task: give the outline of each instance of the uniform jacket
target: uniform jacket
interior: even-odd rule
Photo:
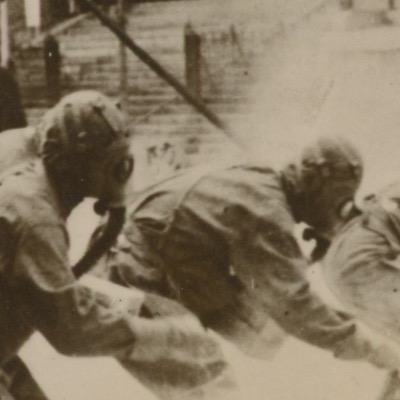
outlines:
[[[30,390],[32,396],[44,397],[15,354],[34,331],[38,329],[59,352],[69,355],[94,356],[114,356],[128,372],[138,378],[150,370],[149,376],[157,378],[163,384],[154,388],[164,393],[165,388],[173,382],[179,395],[202,385],[225,373],[226,364],[215,340],[199,333],[201,329],[193,331],[185,310],[181,327],[177,327],[183,307],[174,303],[174,324],[160,318],[156,321],[138,317],[144,304],[155,302],[165,307],[168,300],[129,291],[106,281],[94,280],[86,277],[77,282],[72,274],[68,258],[68,237],[65,226],[66,215],[39,159],[34,160],[35,136],[31,129],[3,132],[2,143],[11,144],[0,161],[0,261],[0,376],[2,368],[8,380],[7,386],[17,398],[24,390]],[[17,142],[9,139],[16,134]]]
[[[355,315],[369,325],[396,340],[400,341],[400,196],[400,183],[395,183],[376,195],[369,197],[366,201],[362,215],[354,219],[345,226],[332,244],[323,262],[324,272],[331,290],[335,293],[337,298]]]
[[[36,161],[3,175],[0,184],[0,365],[7,361],[29,337],[34,330],[39,330],[57,350],[65,354],[92,355],[96,354],[122,356],[132,350],[134,338],[128,317],[123,310],[113,309],[107,296],[99,296],[88,288],[78,284],[73,277],[68,262],[68,237],[65,227],[65,213],[60,207],[53,189],[48,182],[41,161]]]
[[[213,171],[195,170],[189,173],[179,174],[149,189],[133,201],[130,209],[129,220],[119,241],[108,261],[111,279],[127,286],[136,286],[176,298],[197,315],[209,326],[224,334],[234,337],[239,332],[259,332],[265,324],[267,315],[271,315],[288,332],[313,344],[326,348],[333,348],[337,342],[352,335],[355,326],[347,318],[327,307],[311,292],[305,275],[307,264],[293,234],[295,224],[282,185],[280,176],[271,169],[252,165],[241,165],[221,168]]]

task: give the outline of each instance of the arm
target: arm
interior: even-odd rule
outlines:
[[[67,262],[67,253],[68,247],[67,234],[63,226],[48,223],[34,226],[24,230],[19,240],[14,263],[14,273],[13,285],[21,295],[24,307],[27,311],[27,315],[33,325],[44,334],[56,349],[65,354],[88,355],[121,355],[132,350],[135,340],[135,336],[126,313],[123,308],[115,309],[116,302],[106,296],[76,282],[73,277]]]
[[[137,296],[128,290],[106,282],[94,286],[76,282],[66,262],[67,252],[67,239],[65,230],[58,225],[35,225],[21,235],[16,253],[13,275],[13,286],[21,295],[27,317],[58,351],[68,355],[100,356],[109,355],[125,361],[155,363],[172,361],[185,366],[189,370],[201,371],[210,379],[218,372],[216,367],[224,364],[216,343],[204,330],[193,316],[187,315],[161,318],[155,321],[137,317],[138,306]],[[107,283],[112,289],[103,288]]]
[[[324,304],[316,294],[312,293],[305,275],[307,266],[306,262],[302,255],[292,234],[273,222],[265,221],[258,221],[256,229],[251,233],[245,234],[243,229],[236,245],[232,247],[232,263],[237,276],[245,287],[259,303],[263,305],[284,329],[295,336],[314,345],[324,348],[331,348],[337,342],[352,335],[355,330],[355,325],[349,318],[343,316]]]
[[[232,258],[234,268],[245,288],[274,319],[288,332],[298,338],[311,344],[331,351],[340,358],[353,359],[365,359],[378,366],[383,366],[391,368],[399,366],[398,350],[392,352],[393,356],[375,339],[364,337],[350,317],[336,311],[324,303],[316,294],[311,291],[305,274],[307,266],[290,228],[289,219],[284,217],[279,219],[279,212],[275,212],[273,217],[261,220],[252,218],[245,218],[251,226],[252,233],[242,228],[241,233],[232,249]],[[276,224],[278,218],[282,224]]]

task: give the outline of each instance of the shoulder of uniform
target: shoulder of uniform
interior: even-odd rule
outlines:
[[[43,172],[37,166],[36,162],[31,162],[19,166],[8,171],[0,177],[0,217],[7,217],[14,221],[18,221],[26,225],[33,226],[43,222],[52,223],[59,220],[53,202],[51,201],[52,195],[48,184]]]
[[[271,200],[284,199],[284,194],[279,173],[271,168],[265,167],[260,167],[256,165],[238,165],[210,173],[206,180],[215,182],[216,189],[222,191],[228,191],[232,193],[236,193],[241,199],[249,201],[254,201],[258,203],[264,203]]]
[[[192,193],[192,198],[196,197],[203,202],[207,202],[214,205],[213,208],[216,213],[221,212],[228,216],[232,222],[247,219],[248,223],[258,223],[270,221],[274,223],[275,220],[284,221],[284,224],[292,226],[294,223],[281,182],[279,173],[271,168],[261,166],[247,164],[234,166],[218,171],[211,173],[202,183],[195,187]]]

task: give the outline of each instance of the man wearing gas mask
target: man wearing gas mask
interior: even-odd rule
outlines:
[[[326,246],[341,226],[354,214],[353,199],[362,177],[362,160],[355,148],[345,140],[338,138],[319,138],[316,142],[305,148],[296,160],[290,161],[279,173],[264,165],[235,165],[210,171],[200,170],[178,174],[146,190],[130,202],[128,219],[115,247],[101,261],[95,270],[100,274],[104,271],[107,278],[126,287],[138,288],[179,301],[200,319],[205,326],[213,329],[250,355],[263,356],[263,331],[271,317],[287,332],[313,345],[332,351],[340,359],[364,359],[376,365],[391,368],[399,368],[396,352],[364,338],[351,318],[328,307],[310,290],[306,275],[307,263],[295,239],[294,226],[302,221],[311,227],[307,232],[309,238],[317,238]],[[145,304],[144,309],[151,318],[175,313],[173,308],[164,307],[161,312],[157,304]],[[137,376],[162,397],[163,386],[159,384],[157,375],[143,376],[143,369]]]
[[[109,99],[97,92],[87,91],[68,95],[46,115],[34,135],[25,130],[19,135],[24,146],[13,149],[15,157],[4,168],[9,167],[0,177],[0,305],[0,367],[6,365],[35,330],[39,330],[55,348],[63,354],[89,356],[110,355],[121,361],[128,369],[137,362],[148,365],[171,363],[186,372],[191,378],[189,386],[212,381],[224,366],[217,344],[204,330],[195,318],[186,313],[180,317],[165,317],[154,321],[139,317],[131,299],[124,294],[105,293],[77,281],[68,263],[68,237],[64,223],[71,211],[86,197],[97,198],[96,211],[103,213],[109,211],[112,228],[106,227],[107,234],[100,237],[100,244],[94,243],[76,267],[74,274],[78,275],[99,255],[102,248],[123,223],[125,189],[133,168],[129,134],[120,111]],[[30,151],[38,149],[38,157]],[[196,351],[191,348],[194,343]]]
[[[364,322],[395,341],[400,343],[400,230],[400,182],[389,186],[375,195],[368,196],[364,201],[360,213],[350,221],[346,225],[336,237],[322,262],[324,273],[329,286],[340,302]]]
[[[339,301],[354,315],[373,329],[395,342],[400,343],[400,229],[400,183],[396,182],[374,195],[370,195],[364,200],[359,214],[346,224],[333,242],[322,262],[324,275],[328,285]],[[400,379],[398,374],[395,370],[389,377],[385,390],[380,398],[387,400],[400,398]]]

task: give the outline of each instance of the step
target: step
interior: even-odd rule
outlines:
[[[98,74],[105,77],[119,75],[120,71],[120,64],[118,60],[114,59],[94,59],[80,58],[75,60],[72,59],[64,60],[63,65],[63,70],[70,73],[74,71],[78,73],[84,69],[90,71],[94,74]],[[151,80],[158,76],[148,66],[135,60],[129,60],[127,64],[127,72],[130,79],[138,79]],[[183,76],[183,66],[181,62],[177,60],[175,63],[168,65],[168,72],[176,77],[180,77]],[[39,68],[39,63],[36,67]]]
[[[193,107],[185,103],[178,104],[169,102],[165,104],[160,104],[159,106],[149,107],[148,105],[138,104],[128,104],[128,108],[130,112],[133,112],[137,115],[145,116],[150,111],[154,111],[154,114],[161,115],[177,114],[182,115],[193,114]],[[246,104],[246,100],[244,98],[243,102],[238,103],[226,104],[213,104],[212,109],[215,113],[220,114],[234,114],[249,115],[253,110],[253,108]]]
[[[79,41],[68,43],[63,42],[60,47],[61,53],[64,57],[66,56],[70,57],[79,52],[85,50],[96,50],[98,53],[99,49],[112,53],[119,50],[119,41],[112,38],[102,41],[98,40],[86,41],[84,43],[80,43]],[[159,54],[182,54],[183,44],[173,40],[164,40],[154,41],[150,39],[145,41],[137,40],[136,43],[145,50],[150,53],[155,57]],[[130,52],[129,48],[126,52]]]
[[[84,51],[83,49],[79,50],[75,50],[64,54],[63,59],[64,65],[68,65],[72,64],[74,65],[82,63],[111,64],[115,63],[115,66],[119,64],[118,58],[119,50],[115,49],[111,52],[106,49],[98,48]],[[179,68],[183,70],[184,60],[183,55],[177,52],[171,53],[158,53],[157,55],[150,53],[164,68],[173,69]],[[141,63],[135,55],[128,55],[128,66],[134,63],[135,66],[137,63],[145,66],[142,62]]]

